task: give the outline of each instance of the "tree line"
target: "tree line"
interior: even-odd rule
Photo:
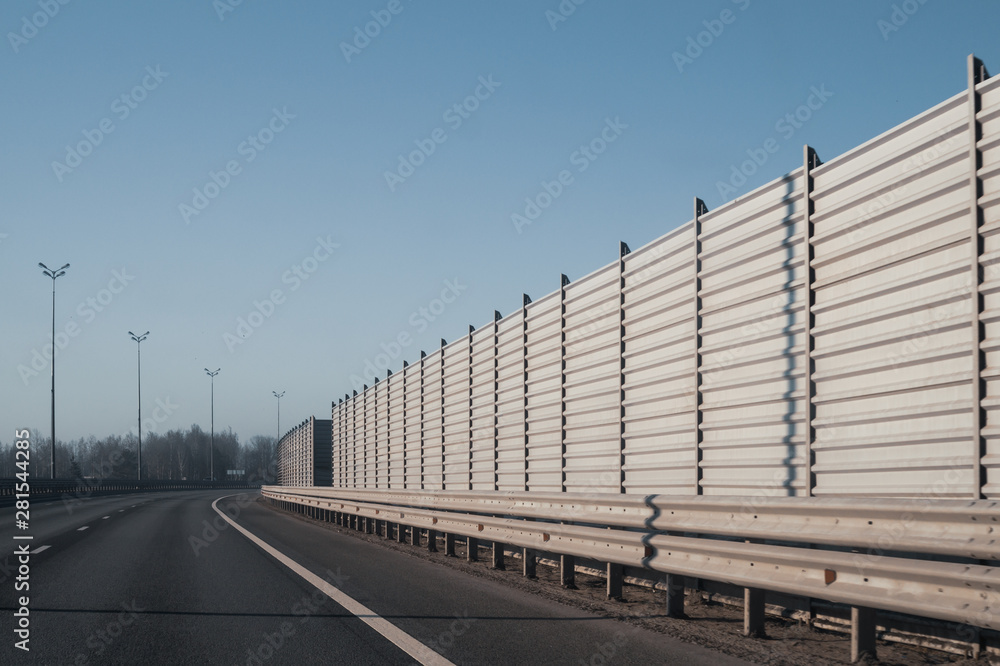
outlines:
[[[171,430],[164,433],[151,432],[143,435],[141,444],[142,480],[202,480],[211,478],[210,452],[212,436],[193,424],[188,430]],[[111,479],[135,479],[137,475],[137,439],[133,432],[124,436],[113,435],[100,439],[92,436],[66,442],[58,441],[55,450],[56,478]],[[259,480],[272,483],[275,478],[276,438],[258,435],[241,444],[237,435],[230,429],[214,434],[214,475],[216,480]],[[51,437],[44,437],[38,430],[31,430],[29,473],[33,479],[51,479]],[[12,478],[19,470],[15,464],[15,446],[12,442],[0,442],[0,478]],[[230,470],[240,470],[236,475]]]

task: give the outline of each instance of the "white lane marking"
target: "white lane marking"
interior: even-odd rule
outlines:
[[[121,509],[117,512],[122,512],[126,511],[123,509]]]
[[[279,551],[235,522],[216,506],[218,501],[234,495],[219,498],[212,503],[212,508],[231,525],[262,549],[343,607],[424,666],[455,666],[455,664],[400,629]]]
[[[79,527],[77,531],[83,531],[88,529],[90,527],[85,525],[86,526]]]
[[[103,516],[102,520],[103,519],[105,520],[110,518],[110,516]]]
[[[43,545],[31,551],[30,550],[31,554],[37,554],[42,552],[50,548],[52,546],[48,545]]]

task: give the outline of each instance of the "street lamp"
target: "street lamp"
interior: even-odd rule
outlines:
[[[280,399],[285,395],[285,391],[283,391],[279,394],[278,392],[272,391],[272,393],[278,400],[277,416],[278,420],[278,439],[280,440],[281,436],[280,425]]]
[[[141,342],[147,338],[149,331],[138,336],[129,330],[129,334],[133,340],[137,342],[137,358],[138,362],[137,371],[138,417],[137,421],[138,429],[137,433],[138,441],[137,480],[141,481]]]
[[[55,479],[55,416],[55,376],[54,372],[56,351],[55,342],[55,280],[59,277],[65,274],[65,269],[71,265],[67,263],[57,270],[50,269],[44,264],[39,262],[39,267],[43,268],[43,273],[52,279],[52,356],[50,365],[51,383],[51,478]]]
[[[205,368],[205,372],[211,377],[211,432],[210,457],[210,477],[213,484],[215,480],[214,475],[214,377],[220,372],[221,368],[217,368],[215,371],[211,371]]]

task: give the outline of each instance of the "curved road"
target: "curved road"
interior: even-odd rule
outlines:
[[[14,530],[12,508],[1,509],[9,515],[0,526],[0,605],[4,616],[0,664],[431,664],[658,664],[743,664],[738,660],[530,595],[343,535],[255,502],[256,493],[235,497],[231,491],[185,491],[85,499],[68,506],[61,502],[33,503],[29,531]],[[18,601],[16,546],[26,543],[31,551],[29,579],[30,653],[15,648]],[[231,526],[212,506],[218,498],[218,506],[252,537]],[[30,542],[13,540],[24,533],[33,536]],[[312,583],[288,566],[304,571]]]

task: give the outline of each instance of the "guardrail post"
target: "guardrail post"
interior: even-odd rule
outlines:
[[[504,549],[504,544],[494,541],[492,544],[492,568],[496,570],[505,570]]]
[[[420,529],[415,526],[410,526],[410,546],[420,546]]]
[[[607,595],[608,599],[619,600],[624,600],[623,593],[623,588],[624,568],[622,564],[608,562],[606,570],[607,584]]]
[[[479,542],[478,538],[472,537],[467,537],[467,561],[471,562],[478,561],[478,554]]]
[[[449,557],[455,557],[455,543],[456,541],[455,534],[451,533],[444,533],[445,541],[445,555]]]
[[[569,589],[577,589],[575,582],[575,557],[571,555],[560,555],[560,579],[562,587]]]
[[[685,584],[683,576],[672,574],[665,575],[666,597],[666,613],[668,617],[677,618],[682,618],[686,616],[685,611]]]
[[[744,636],[759,638],[763,638],[766,636],[764,623],[765,615],[764,591],[757,588],[744,588]]]
[[[397,543],[405,543],[406,533],[406,526],[402,523],[397,523],[396,535],[396,539]]]
[[[522,552],[523,572],[523,576],[530,579],[537,579],[537,557],[535,552],[533,549],[523,548]]]
[[[874,659],[876,658],[876,633],[875,610],[870,608],[856,606],[851,608],[851,662],[856,663],[867,655]]]
[[[436,531],[428,528],[427,533],[427,548],[428,552],[437,552],[437,540],[438,536]]]

